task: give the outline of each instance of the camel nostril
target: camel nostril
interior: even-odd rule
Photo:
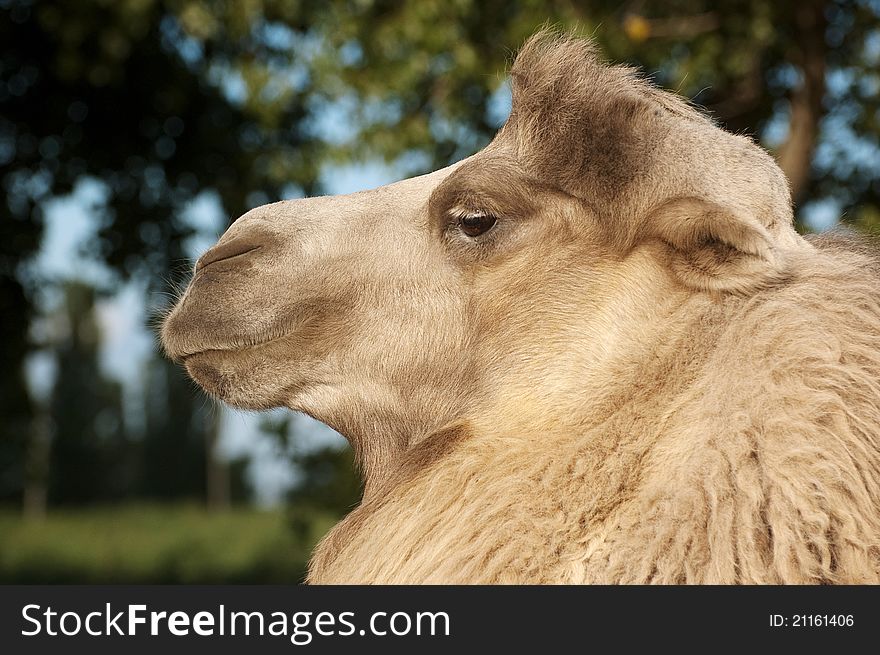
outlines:
[[[243,236],[232,239],[225,243],[221,243],[208,250],[198,260],[195,267],[195,272],[197,273],[211,264],[243,255],[258,249],[262,247],[262,243],[251,237]]]

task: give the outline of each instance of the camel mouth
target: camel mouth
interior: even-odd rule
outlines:
[[[234,352],[228,349],[210,348],[195,351],[177,352],[172,352],[166,345],[165,350],[166,356],[174,363],[180,365],[185,365],[191,360],[200,356],[223,352]]]
[[[296,388],[297,379],[279,375],[277,366],[272,364],[277,353],[268,351],[261,355],[250,354],[255,350],[271,346],[279,339],[272,339],[250,346],[227,348],[210,348],[182,355],[182,365],[189,377],[209,395],[239,409],[262,410],[284,405],[288,392]]]
[[[237,343],[219,346],[215,345],[190,351],[190,350],[178,353],[168,353],[168,356],[176,363],[182,364],[186,365],[191,359],[203,356],[218,356],[231,355],[261,348],[270,345],[287,338],[290,334],[286,333],[281,335],[259,340],[250,341],[245,343]]]
[[[220,347],[213,347],[181,353],[169,354],[169,357],[176,363],[185,365],[194,359],[204,356],[229,355],[245,351],[269,342],[259,342],[253,345]]]

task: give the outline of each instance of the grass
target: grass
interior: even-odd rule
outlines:
[[[309,555],[314,544],[335,522],[335,517],[317,512],[294,516],[281,511],[264,511],[248,508],[233,509],[219,513],[210,513],[194,505],[123,505],[125,506],[52,511],[43,521],[24,521],[16,510],[0,510],[0,583],[296,583],[302,580]]]

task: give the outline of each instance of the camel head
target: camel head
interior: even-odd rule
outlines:
[[[630,384],[640,356],[648,356],[683,304],[723,294],[747,294],[786,276],[786,251],[805,246],[793,229],[787,181],[772,159],[749,139],[724,132],[677,97],[652,86],[629,69],[602,64],[589,42],[541,32],[525,45],[511,69],[513,100],[510,118],[485,150],[440,171],[360,193],[279,202],[254,209],[235,221],[217,244],[198,259],[193,279],[162,325],[163,346],[207,392],[235,406],[247,408],[291,407],[329,424],[353,442],[364,468],[368,489],[390,473],[403,455],[433,435],[498,429],[526,438],[579,419],[594,398],[606,397],[615,386]]]

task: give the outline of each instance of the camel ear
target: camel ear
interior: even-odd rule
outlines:
[[[682,283],[695,289],[738,293],[746,293],[767,285],[783,276],[784,268],[770,232],[752,215],[740,209],[693,197],[671,199],[659,207],[649,218],[652,233],[668,245],[671,267]]]

